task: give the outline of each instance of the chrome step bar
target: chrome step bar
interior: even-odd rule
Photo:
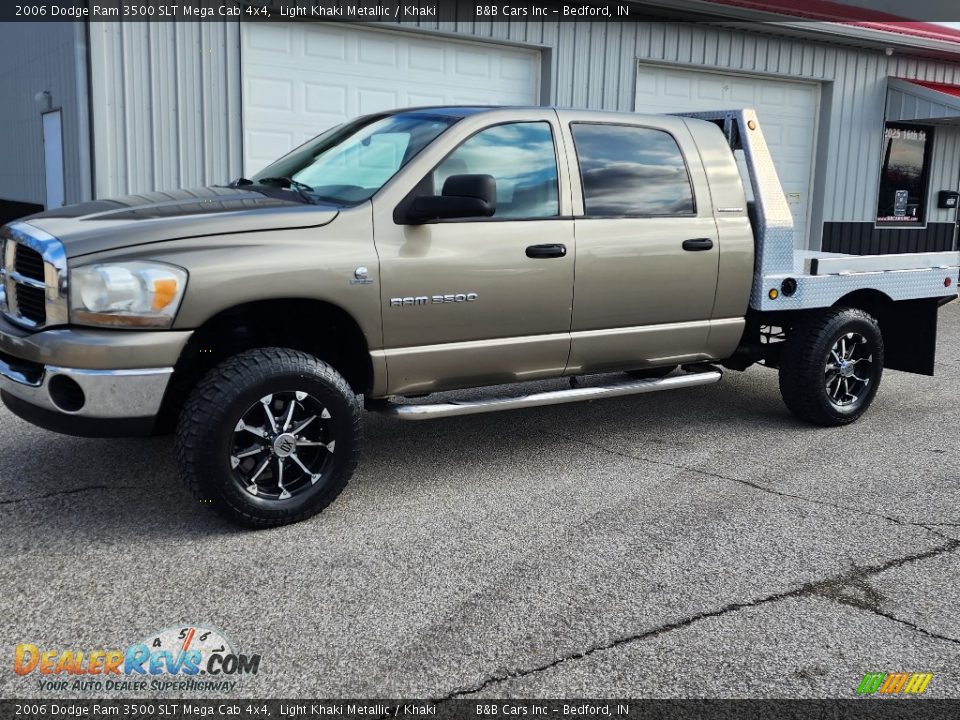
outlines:
[[[391,403],[379,408],[376,412],[407,421],[415,421],[447,417],[469,415],[496,411],[543,406],[677,389],[716,383],[722,378],[722,372],[716,369],[672,376],[660,379],[638,380],[588,387],[580,387],[515,397],[506,397],[467,401],[413,405]]]

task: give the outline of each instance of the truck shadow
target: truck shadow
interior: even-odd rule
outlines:
[[[580,447],[585,451],[628,446],[629,454],[676,457],[722,441],[725,433],[754,436],[806,427],[793,420],[778,399],[775,374],[761,370],[747,375],[732,374],[716,386],[607,400],[420,422],[402,422],[367,412],[364,448],[357,471],[345,492],[321,517],[340,513],[348,518],[352,507],[372,504],[384,493],[396,494],[404,481],[425,471],[470,483],[464,455],[473,451],[482,455],[485,471],[509,477],[518,464],[533,458],[558,464],[556,472],[563,472],[561,453]],[[180,542],[220,536],[226,539],[250,531],[233,526],[197,500],[181,485],[175,463],[172,438],[102,440],[61,436],[24,425],[8,415],[2,418],[0,515],[8,543],[17,544],[10,536],[16,525],[29,524],[33,541],[49,534],[72,537],[81,542],[119,543],[176,537]],[[270,533],[292,532],[287,528],[259,532]],[[558,380],[542,387],[557,387]]]

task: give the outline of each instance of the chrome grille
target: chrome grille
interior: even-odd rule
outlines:
[[[18,308],[20,316],[39,326],[45,325],[46,320],[46,313],[45,290],[41,288],[32,287],[27,285],[17,284],[14,290],[16,298],[16,307]]]
[[[6,317],[15,323],[27,328],[36,329],[52,325],[66,324],[68,320],[68,308],[66,292],[66,257],[61,243],[47,233],[26,223],[18,222],[4,227],[0,232],[0,240],[3,250],[3,261],[0,267],[0,309]]]
[[[34,249],[23,245],[19,245],[16,250],[15,257],[15,271],[24,277],[42,282],[45,281],[42,255]]]

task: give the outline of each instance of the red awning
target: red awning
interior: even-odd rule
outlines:
[[[960,98],[960,86],[916,80],[908,80],[904,79],[906,82],[955,97]]]

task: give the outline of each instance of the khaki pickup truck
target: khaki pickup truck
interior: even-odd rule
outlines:
[[[885,368],[933,374],[938,306],[955,297],[958,253],[858,256],[795,251],[792,217],[754,112],[743,110],[676,116],[604,113],[537,108],[432,107],[367,115],[325,132],[254,176],[223,187],[129,196],[52,210],[3,227],[0,308],[0,393],[9,410],[36,425],[66,433],[107,436],[176,431],[176,453],[183,478],[193,491],[236,522],[264,527],[298,521],[319,512],[341,492],[358,462],[364,409],[416,420],[690,387],[719,381],[723,367],[740,371],[757,362],[779,370],[782,398],[797,417],[822,425],[848,424],[868,409]],[[464,401],[430,401],[432,392],[570,377],[569,388]]]

